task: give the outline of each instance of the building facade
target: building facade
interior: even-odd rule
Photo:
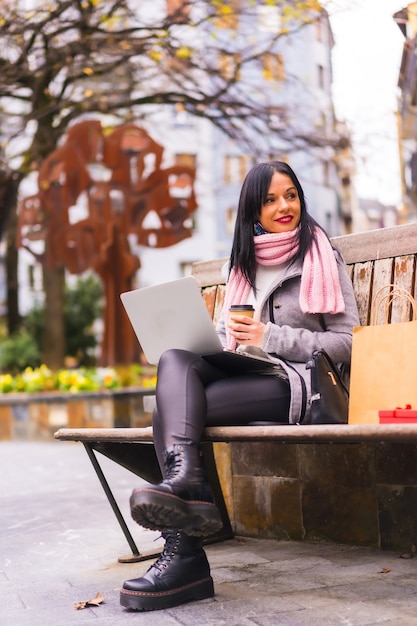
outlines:
[[[404,36],[404,44],[398,83],[399,90],[398,123],[402,192],[402,209],[400,214],[402,222],[414,222],[417,218],[417,2],[410,2],[406,7],[394,14],[394,19]]]
[[[186,273],[194,261],[227,256],[230,250],[239,193],[245,174],[257,161],[273,159],[285,160],[294,168],[304,189],[310,212],[332,237],[351,231],[352,207],[355,201],[352,183],[353,162],[348,130],[335,116],[332,98],[332,69],[331,56],[334,43],[328,15],[323,10],[318,19],[277,40],[262,58],[246,64],[239,78],[239,89],[246,91],[252,98],[254,93],[271,111],[272,126],[277,132],[258,133],[256,155],[246,147],[231,139],[209,121],[191,116],[179,107],[152,107],[143,118],[143,124],[154,139],[164,146],[167,165],[179,162],[194,164],[197,169],[196,187],[198,207],[194,220],[194,234],[192,238],[166,249],[137,248],[143,266],[138,273],[138,287],[176,278]],[[226,23],[217,33],[219,38],[247,37],[253,47],[269,37],[273,39],[280,24],[280,8],[263,6],[256,20],[241,19]],[[219,72],[228,71],[228,64],[219,57]]]

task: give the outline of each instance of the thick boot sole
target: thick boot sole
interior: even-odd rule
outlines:
[[[120,593],[120,603],[122,606],[135,611],[148,611],[165,609],[183,604],[188,602],[206,599],[214,596],[214,592],[213,579],[210,577],[203,580],[191,583],[175,589],[156,592],[144,592],[122,589]]]
[[[214,534],[224,526],[216,505],[208,502],[194,501],[186,501],[172,494],[167,494],[151,488],[134,490],[130,499],[131,514],[133,519],[140,525],[151,530],[167,531],[172,529],[181,530],[189,536],[208,536]]]

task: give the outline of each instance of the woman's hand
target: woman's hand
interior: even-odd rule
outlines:
[[[255,320],[247,316],[239,315],[230,315],[228,325],[229,332],[236,340],[238,344],[250,345],[258,347],[262,347],[263,343],[263,338],[266,325],[258,320]]]

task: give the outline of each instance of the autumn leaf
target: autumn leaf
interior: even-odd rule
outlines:
[[[104,602],[104,598],[102,596],[100,592],[98,592],[95,597],[96,598],[90,599],[92,600],[78,602],[74,604],[74,608],[78,610],[84,609],[88,607],[94,606],[98,606],[102,603]]]
[[[162,55],[161,51],[157,50],[154,49],[149,52],[149,57],[154,61],[158,62],[162,59]]]
[[[191,50],[189,47],[185,46],[181,46],[176,52],[176,56],[179,58],[187,58],[191,56]]]
[[[378,572],[384,574],[391,572],[389,571],[392,571],[388,568],[384,568],[380,571]]]

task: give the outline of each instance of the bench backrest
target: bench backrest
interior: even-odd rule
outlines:
[[[347,264],[353,284],[359,312],[361,325],[369,325],[372,301],[379,289],[387,285],[392,284],[407,290],[414,298],[417,293],[416,285],[417,277],[416,267],[417,253],[417,224],[408,224],[336,237],[332,239],[333,244],[341,251]],[[225,285],[221,270],[228,258],[220,258],[210,261],[193,263],[192,273],[201,288],[206,305],[215,324],[219,316],[223,305]],[[389,322],[403,321],[403,305],[396,300],[391,307]],[[376,322],[381,324],[384,320],[382,310]],[[412,316],[411,305],[407,304],[409,320]]]

